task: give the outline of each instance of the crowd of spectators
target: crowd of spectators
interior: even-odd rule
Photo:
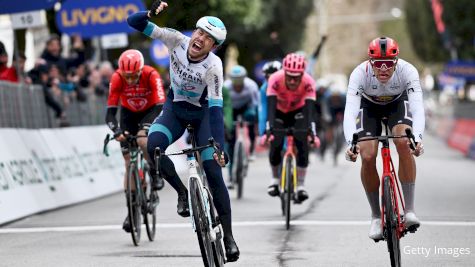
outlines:
[[[85,53],[84,44],[80,36],[71,36],[72,44],[69,58],[62,56],[63,49],[59,35],[53,35],[47,40],[45,48],[40,57],[35,60],[34,68],[24,73],[24,67],[26,58],[24,53],[19,52],[19,75],[17,72],[15,55],[11,66],[7,66],[8,60],[8,55],[3,43],[0,42],[0,80],[4,80],[16,83],[22,82],[26,84],[35,84],[41,86],[44,94],[46,105],[53,110],[59,126],[68,126],[69,123],[66,111],[69,104],[74,101],[85,102],[90,98],[99,97],[103,99],[107,99],[109,79],[114,72],[114,68],[110,62],[106,61],[97,64],[86,60]]]

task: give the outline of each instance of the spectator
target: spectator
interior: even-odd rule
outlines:
[[[8,55],[5,48],[4,44],[0,41],[0,80],[4,80],[12,82],[18,82],[18,77],[17,77],[15,69],[13,67],[9,67],[7,66],[8,62]]]
[[[76,55],[74,58],[66,58],[62,57],[61,53],[62,49],[60,41],[60,37],[57,35],[52,35],[46,43],[46,47],[41,56],[41,58],[45,59],[49,65],[55,64],[58,68],[63,76],[67,75],[70,68],[77,67],[85,61],[84,45],[81,38],[77,37],[73,38],[73,50]]]

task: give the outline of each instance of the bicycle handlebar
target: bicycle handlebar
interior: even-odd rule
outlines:
[[[407,128],[405,129],[406,135],[394,135],[378,136],[368,137],[358,138],[358,134],[354,132],[353,136],[351,150],[355,155],[356,153],[356,144],[359,142],[374,140],[378,140],[379,142],[384,141],[390,139],[404,138],[408,138],[410,142],[409,146],[410,146],[411,150],[415,150],[417,143],[413,134],[411,130],[412,129]]]
[[[115,134],[111,137],[109,133],[105,136],[103,148],[103,153],[105,156],[109,156],[108,150],[107,149],[108,143],[112,140],[113,140],[121,134],[123,134],[124,133],[116,134]],[[126,138],[126,142],[131,143],[137,139],[140,138],[149,137],[146,135],[136,135],[124,134]]]

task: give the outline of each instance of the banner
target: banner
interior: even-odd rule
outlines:
[[[38,10],[47,9],[51,9],[55,4],[59,0],[23,0],[19,2],[17,1],[13,1],[1,0],[0,3],[1,7],[0,10],[0,14],[7,14],[23,12]]]
[[[64,2],[60,11],[56,13],[56,25],[61,32],[70,35],[75,34],[79,34],[84,38],[88,38],[100,35],[118,33],[127,33],[136,31],[127,25],[127,17],[132,14],[146,9],[141,0],[83,0],[79,1],[68,1]]]
[[[443,74],[444,73],[454,77],[461,78],[462,78],[468,81],[475,81],[475,62],[465,61],[453,61],[455,62],[450,62],[445,65]]]

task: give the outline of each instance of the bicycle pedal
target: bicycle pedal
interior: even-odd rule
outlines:
[[[413,225],[406,229],[406,232],[415,233],[417,230],[419,226],[420,225]]]

